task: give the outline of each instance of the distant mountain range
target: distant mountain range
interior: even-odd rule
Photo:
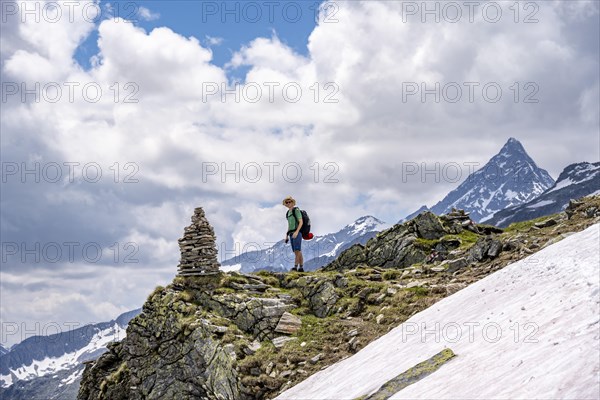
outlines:
[[[462,209],[468,212],[474,221],[481,222],[491,218],[493,214],[508,207],[515,206],[529,202],[540,195],[554,184],[554,180],[546,170],[539,168],[527,153],[521,143],[514,138],[510,138],[502,148],[499,153],[492,157],[483,167],[469,175],[464,181],[429,210],[438,215],[449,213],[453,208]],[[417,211],[398,222],[403,222],[414,217],[423,211],[428,210],[427,206],[423,206]]]
[[[502,227],[506,227],[512,223],[528,220],[547,215],[557,213],[565,209],[571,199],[575,199],[594,194],[600,194],[600,162],[593,163],[584,162],[569,165],[565,168],[554,185],[538,197],[531,201],[521,205],[507,208],[496,213],[493,217],[486,221],[486,223]]]
[[[107,343],[122,340],[126,334],[125,330],[130,320],[141,312],[141,308],[120,315],[117,319],[107,322],[87,325],[76,329],[47,336],[36,336],[28,338],[13,346],[7,351],[0,355],[0,399],[75,399],[79,385],[80,378],[86,361],[95,359],[105,352]]]
[[[304,269],[308,271],[317,269],[327,264],[334,259],[344,250],[356,243],[364,244],[379,232],[390,225],[372,216],[363,216],[337,232],[315,237],[310,241],[304,241],[302,245],[304,260]],[[260,270],[279,271],[288,271],[293,265],[294,261],[293,254],[290,249],[290,243],[286,244],[281,240],[271,247],[255,251],[246,252],[221,262],[222,270],[227,271],[237,270],[248,273]]]

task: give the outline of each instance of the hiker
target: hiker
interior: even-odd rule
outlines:
[[[302,215],[300,209],[296,207],[296,202],[292,196],[288,196],[282,202],[288,209],[286,216],[288,223],[288,229],[286,233],[285,240],[286,245],[289,239],[291,242],[292,249],[295,255],[295,259],[294,266],[291,270],[293,271],[304,272],[303,265],[303,256],[301,251],[302,237],[300,230],[303,224]]]

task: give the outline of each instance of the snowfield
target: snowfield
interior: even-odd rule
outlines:
[[[276,399],[352,399],[375,392],[386,382],[447,347],[457,355],[430,375],[394,394],[392,399],[600,399],[600,223],[581,232],[570,236],[477,282],[422,311],[354,355],[314,375],[280,395]]]

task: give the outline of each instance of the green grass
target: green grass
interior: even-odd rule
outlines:
[[[547,216],[543,216],[535,219],[519,222],[513,223],[504,229],[506,233],[527,231],[536,223],[544,221],[548,219],[559,217],[559,213],[558,213]]]
[[[429,293],[429,289],[419,286],[415,286],[417,287],[407,288],[405,289],[406,291],[414,293],[416,297],[424,297],[428,295]]]
[[[458,239],[461,243],[459,248],[462,249],[469,247],[477,242],[480,236],[473,232],[467,230],[463,230],[460,234],[455,234],[447,235],[442,239],[449,240],[454,240]]]
[[[440,241],[439,239],[435,240],[431,240],[422,238],[417,238],[414,243],[422,248],[429,250],[433,249]]]

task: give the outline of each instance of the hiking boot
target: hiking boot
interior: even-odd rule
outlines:
[[[299,272],[304,272],[304,271],[303,267],[300,267],[296,270]]]
[[[292,272],[297,272],[298,270],[298,269],[295,265],[293,268],[291,268],[290,272],[294,271]]]

